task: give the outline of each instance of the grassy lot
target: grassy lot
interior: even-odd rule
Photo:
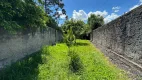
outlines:
[[[69,48],[63,43],[57,44],[54,46],[48,46],[50,47],[45,46],[42,50],[22,60],[16,63],[2,71],[0,71],[0,80],[128,80],[127,76],[126,76],[125,72],[117,68],[112,64],[108,61],[108,59],[87,40],[77,40],[77,41],[76,45]]]

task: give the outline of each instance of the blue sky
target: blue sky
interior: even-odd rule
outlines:
[[[67,12],[67,16],[68,14],[69,18],[73,18],[77,20],[81,20],[86,21],[90,14],[102,15],[104,18],[105,23],[107,23],[115,19],[121,15],[125,14],[124,13],[129,11],[137,7],[142,4],[142,0],[63,0],[63,1],[65,5],[65,9]],[[62,21],[61,20],[59,24],[61,24],[64,22]],[[60,17],[64,19],[64,15],[63,15]]]

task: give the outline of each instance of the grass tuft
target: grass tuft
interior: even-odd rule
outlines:
[[[83,70],[82,62],[80,60],[80,56],[79,58],[78,54],[73,51],[70,51],[69,49],[69,53],[68,53],[70,58],[71,58],[70,62],[70,66],[69,66],[71,71],[75,73],[79,72]]]

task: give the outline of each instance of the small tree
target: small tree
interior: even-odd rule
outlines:
[[[74,36],[71,26],[69,30],[67,30],[67,33],[63,33],[63,37],[64,41],[67,45],[68,46],[74,45],[76,41],[75,34]]]

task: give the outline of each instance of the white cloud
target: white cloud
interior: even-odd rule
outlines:
[[[61,19],[65,19],[66,17],[66,15],[61,12],[63,11],[58,11],[59,14]]]
[[[142,3],[142,0],[140,0],[140,3]]]
[[[104,17],[108,15],[108,14],[109,13],[104,10],[102,13],[101,11],[89,12],[88,14],[83,10],[79,10],[78,13],[75,9],[73,12],[72,18],[78,20],[83,20],[83,21],[88,19],[88,16],[89,18],[91,14],[99,15]]]
[[[99,15],[104,17],[105,24],[106,23],[107,23],[119,17],[121,15],[116,14],[117,11],[118,13],[121,7],[117,6],[116,7],[112,7],[112,10],[115,12],[108,14],[108,12],[106,10],[102,11],[97,11],[93,12],[91,11],[88,13],[87,13],[83,10],[79,10],[78,13],[75,9],[73,12],[72,18],[78,20],[83,20],[84,21],[88,19],[88,16],[89,18],[91,14]],[[135,5],[129,9],[129,11],[134,9],[142,4],[142,0],[139,0],[140,3],[136,5]]]
[[[119,12],[119,10],[114,10],[114,12]]]
[[[142,5],[142,0],[138,1],[141,3],[135,5],[128,10],[130,11],[136,8],[141,5]]]
[[[88,16],[85,11],[81,10],[80,9],[78,13],[75,9],[73,12],[73,14],[72,18],[78,20],[87,20]]]
[[[61,19],[65,19],[66,17],[66,15],[60,15],[60,17]]]
[[[112,14],[108,15],[104,18],[105,23],[107,23],[119,17],[120,16],[115,13],[110,13]]]
[[[142,5],[142,0],[140,0],[140,5]]]
[[[61,24],[58,24],[59,27],[61,27]]]
[[[120,16],[115,13],[108,14],[108,12],[104,10],[103,12],[99,11],[91,12],[88,13],[88,17],[92,14],[99,15],[104,17],[104,22],[107,23],[119,17]],[[117,6],[117,8],[118,8],[118,7]]]
[[[107,11],[106,13],[105,9],[103,12],[99,11],[91,12],[88,13],[88,17],[90,17],[91,14],[99,15],[104,17],[109,14],[108,13]]]
[[[62,11],[58,11],[59,14],[62,14]]]
[[[135,5],[128,10],[130,11],[138,7],[140,5]]]
[[[120,9],[120,8],[121,7],[117,6],[112,8],[113,10]]]
[[[99,15],[104,17],[105,24],[106,23],[107,23],[117,18],[118,17],[120,16],[115,13],[108,14],[108,12],[104,10],[105,11],[101,11],[89,12],[88,14],[84,11],[83,10],[79,10],[78,13],[75,9],[73,12],[73,14],[72,18],[77,20],[81,20],[84,21],[88,19],[88,16],[89,18],[91,14]]]
[[[115,12],[119,12],[119,11],[121,7],[117,6],[116,7],[112,7],[112,10]]]

